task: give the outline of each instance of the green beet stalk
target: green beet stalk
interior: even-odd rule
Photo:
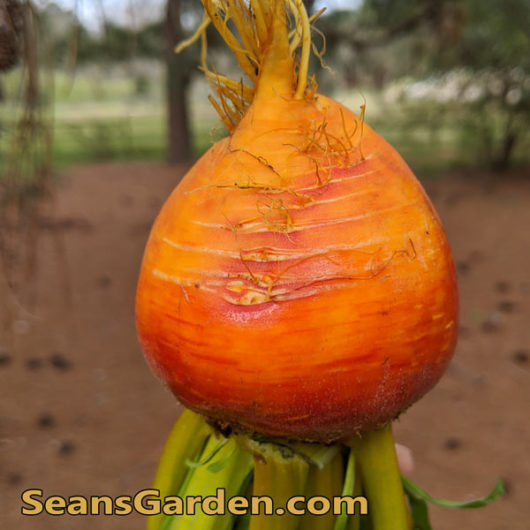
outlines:
[[[305,494],[307,498],[318,496],[326,497],[330,501],[331,505],[329,513],[322,515],[313,515],[308,513],[303,516],[300,528],[304,529],[319,530],[334,530],[336,517],[333,511],[333,497],[341,495],[344,477],[343,461],[341,452],[339,446],[333,446],[327,450],[335,449],[334,455],[330,461],[321,466],[314,464],[310,466],[309,474]]]
[[[175,424],[166,442],[156,473],[153,488],[160,491],[160,500],[170,495],[176,495],[181,487],[189,470],[187,460],[194,460],[201,452],[207,439],[213,430],[206,424],[201,416],[189,410],[185,409]],[[147,517],[147,530],[160,530],[166,516],[162,514]]]
[[[397,460],[391,426],[390,425],[380,430],[363,432],[359,437],[351,441],[351,445],[355,454],[361,474],[364,491],[368,499],[370,519],[374,530],[410,530],[410,519],[407,508]]]
[[[231,530],[235,522],[235,515],[227,512],[227,502],[233,497],[244,493],[252,472],[252,456],[238,445],[233,437],[222,440],[212,433],[203,451],[198,464],[192,464],[185,480],[179,491],[179,497],[183,499],[185,509],[183,514],[169,516],[160,530]],[[204,502],[194,503],[193,513],[189,512],[187,504],[191,497],[200,497]]]
[[[310,466],[307,458],[294,452],[291,448],[279,446],[275,444],[255,441],[245,437],[241,437],[240,442],[246,449],[254,455],[253,497],[266,496],[271,497],[274,511],[271,515],[264,513],[264,505],[260,505],[262,513],[251,515],[249,530],[296,530],[300,527],[301,517],[287,513],[286,506],[288,499],[294,496],[303,495],[305,490]]]

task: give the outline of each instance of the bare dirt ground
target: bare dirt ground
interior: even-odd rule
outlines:
[[[70,170],[36,239],[36,259],[28,306],[21,307],[12,296],[2,292],[1,315],[4,325],[0,341],[0,527],[23,529],[141,529],[145,523],[141,516],[117,517],[22,517],[20,494],[27,488],[41,488],[46,495],[132,494],[150,486],[165,438],[179,410],[172,396],[152,376],[137,345],[134,324],[134,294],[142,252],[151,224],[165,197],[179,180],[182,170],[152,163],[91,165]],[[530,181],[521,174],[502,177],[493,185],[474,175],[452,175],[425,184],[446,226],[458,267],[461,298],[461,331],[457,353],[445,377],[434,390],[402,417],[395,430],[398,440],[412,448],[417,463],[412,478],[433,495],[462,500],[485,494],[500,475],[508,489],[505,498],[485,509],[461,511],[432,508],[434,530],[529,530],[530,438]]]

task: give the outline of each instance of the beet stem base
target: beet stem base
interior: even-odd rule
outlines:
[[[185,409],[170,434],[160,461],[153,488],[159,490],[163,506],[165,497],[178,496],[182,501],[183,511],[149,517],[146,530],[362,530],[411,530],[411,522],[403,490],[390,426],[377,431],[364,432],[347,444],[324,445],[289,441],[281,439],[257,439],[242,434],[220,435],[199,415]],[[257,497],[268,497],[273,512],[265,513],[267,502],[259,504],[259,513],[252,515],[223,514],[230,497],[243,496],[248,499],[248,509],[252,508]],[[306,508],[308,499],[318,497],[329,500],[329,512],[322,515],[288,513],[287,500],[295,496],[301,496],[294,509]],[[186,499],[197,496],[204,498],[210,496],[211,504],[196,503],[191,514]],[[342,513],[336,514],[335,498],[345,497],[351,500],[341,503]],[[368,513],[361,516],[363,495],[367,498]],[[348,515],[344,509],[347,503],[351,507]],[[223,490],[223,497],[219,497],[219,489]]]

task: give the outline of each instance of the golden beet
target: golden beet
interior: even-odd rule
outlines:
[[[299,88],[303,67],[296,74],[283,21],[269,30],[269,41],[262,41],[258,76],[248,105],[222,100],[226,120],[232,135],[214,145],[194,166],[175,189],[158,216],[147,244],[137,294],[137,327],[143,350],[154,370],[186,406],[218,422],[261,434],[322,442],[347,439],[359,431],[384,426],[428,391],[441,377],[454,351],[457,329],[457,288],[452,256],[441,223],[423,189],[396,151],[356,115],[332,99]],[[238,91],[229,81],[218,83],[220,97],[227,88]]]

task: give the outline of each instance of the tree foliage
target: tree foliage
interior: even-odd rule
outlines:
[[[515,148],[528,128],[528,117],[530,113],[530,32],[527,27],[530,16],[530,2],[518,0],[364,0],[357,10],[332,10],[322,16],[316,25],[326,36],[327,51],[325,59],[337,73],[332,86],[363,86],[371,84],[380,89],[403,77],[417,80],[439,78],[461,72],[460,85],[454,98],[461,106],[462,122],[477,130],[483,140],[483,151],[480,156],[490,165],[500,168],[507,166]],[[135,57],[161,60],[166,57],[164,21],[147,24],[135,30],[108,20],[99,34],[90,33],[80,25],[74,14],[61,14],[69,18],[68,31],[60,31],[57,26],[61,9],[49,3],[42,16],[51,27],[53,54],[56,65],[70,61],[74,46],[78,62],[125,62]],[[202,9],[199,0],[180,0],[182,16],[188,22],[184,27],[184,37],[200,22]],[[187,79],[194,72],[199,61],[197,45],[185,51],[180,61]],[[212,30],[208,35],[209,49],[223,50],[218,35]],[[315,0],[303,0],[308,9],[314,11]],[[324,90],[329,90],[324,75],[319,82]],[[486,113],[491,120],[477,120]],[[320,46],[316,32],[314,41]]]
[[[447,85],[444,78],[451,77],[454,88],[451,106],[460,105],[459,114],[462,126],[480,135],[482,146],[479,156],[484,163],[497,169],[503,169],[508,166],[516,146],[527,132],[530,113],[530,3],[517,0],[365,0],[359,10],[347,12],[332,12],[321,20],[320,27],[326,35],[330,60],[337,70],[344,74],[346,82],[355,84],[370,82],[380,88],[401,77],[420,79],[437,78]]]

